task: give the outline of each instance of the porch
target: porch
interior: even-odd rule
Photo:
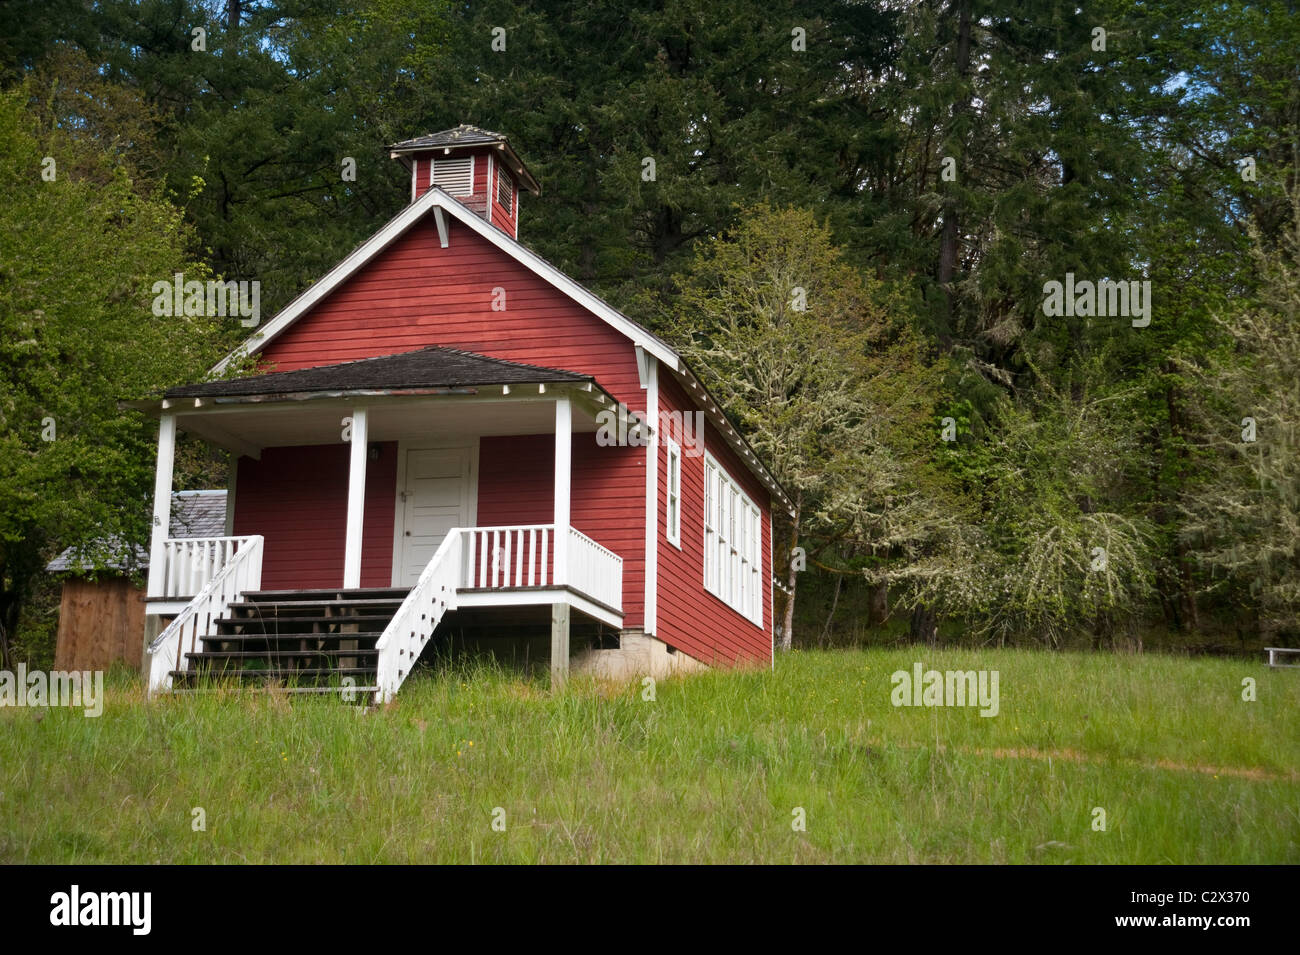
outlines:
[[[323,678],[335,689],[366,691],[382,702],[392,698],[444,617],[457,611],[532,608],[550,613],[552,679],[560,683],[568,673],[570,624],[580,620],[621,631],[624,624],[623,557],[573,525],[574,434],[583,435],[582,482],[599,487],[603,465],[628,448],[594,448],[598,416],[618,405],[589,378],[440,349],[173,390],[158,404],[159,448],[147,607],[151,693],[192,684],[196,666],[243,678],[259,673]],[[225,537],[179,540],[166,537],[177,429],[187,430],[237,456],[241,468],[230,488],[233,505]],[[534,519],[506,523],[501,505],[480,504],[481,490],[490,486],[519,498],[505,510]],[[480,474],[479,448],[505,448],[505,458]],[[309,463],[286,480],[256,483],[256,473],[282,478],[286,460]],[[376,387],[374,379],[396,372],[402,386]],[[367,382],[348,382],[360,372]]]

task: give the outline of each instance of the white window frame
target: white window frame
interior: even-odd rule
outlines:
[[[755,625],[762,626],[763,609],[761,595],[762,546],[761,541],[762,514],[758,507],[723,466],[706,451],[704,468],[703,579],[705,589]]]
[[[665,482],[665,520],[666,536],[669,543],[681,550],[681,465],[682,457],[680,445],[672,439],[665,437],[666,459]]]

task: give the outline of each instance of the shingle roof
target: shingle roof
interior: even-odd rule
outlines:
[[[420,350],[284,372],[271,372],[249,377],[173,387],[164,393],[167,398],[196,397],[228,397],[323,392],[367,391],[372,390],[394,391],[506,384],[580,382],[594,382],[593,377],[557,369],[513,362],[440,346],[432,346]]]
[[[105,570],[145,570],[149,564],[148,550],[138,546],[129,546],[115,535],[66,548],[60,555],[46,565],[46,570],[52,573],[72,571]],[[168,535],[173,538],[223,537],[225,530],[226,502],[227,492],[223,490],[175,491],[172,497],[171,521]]]
[[[392,144],[388,149],[401,151],[426,148],[488,144],[508,141],[503,134],[466,124],[462,124],[456,127]]]
[[[198,538],[223,536],[225,532],[227,490],[175,491],[172,497],[172,509],[169,536],[173,538]]]

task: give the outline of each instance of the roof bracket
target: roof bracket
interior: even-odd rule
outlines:
[[[647,389],[650,371],[650,367],[649,363],[654,360],[654,356],[650,355],[639,343],[634,345],[637,364],[640,389]]]
[[[439,237],[441,248],[447,248],[449,244],[449,238],[448,227],[444,211],[441,207],[435,206],[433,211]]]

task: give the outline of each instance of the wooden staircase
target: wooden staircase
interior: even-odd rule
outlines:
[[[377,690],[379,653],[376,644],[409,592],[403,588],[347,589],[278,591],[248,591],[229,607],[228,614],[213,621],[214,634],[201,636],[201,651],[186,653],[188,668],[170,671],[174,689],[180,691],[234,685],[282,686],[294,693],[342,693],[345,699],[366,700]]]

